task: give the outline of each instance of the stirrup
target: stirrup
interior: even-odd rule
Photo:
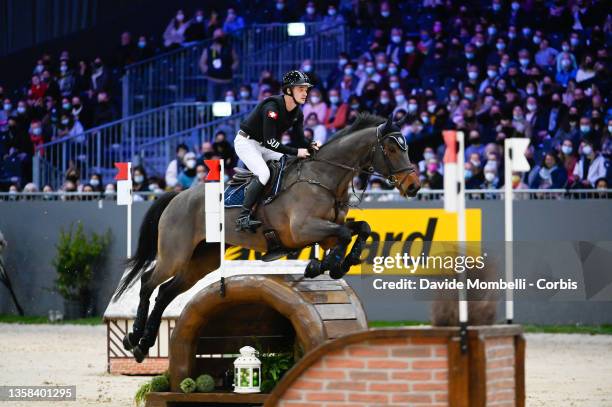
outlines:
[[[239,232],[244,230],[248,230],[254,233],[257,228],[261,226],[262,222],[257,220],[251,219],[251,215],[245,215],[236,219],[236,231]]]

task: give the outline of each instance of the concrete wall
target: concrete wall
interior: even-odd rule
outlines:
[[[97,271],[94,288],[97,315],[103,312],[122,274],[126,245],[126,209],[108,201],[91,202],[4,202],[0,203],[0,229],[10,244],[4,256],[6,265],[17,295],[28,315],[46,315],[49,309],[63,310],[63,300],[53,290],[55,274],[52,264],[60,229],[69,227],[72,222],[83,222],[86,231],[102,233],[110,229],[113,239],[105,267]],[[612,241],[612,203],[608,200],[541,200],[515,202],[515,241],[563,242],[572,241]],[[612,323],[612,295],[606,299],[598,297],[599,301],[570,300],[544,303],[517,302],[516,320],[520,322],[543,323]],[[347,276],[348,280],[361,297],[370,320],[428,320],[430,304],[426,301],[410,301],[408,306],[398,306],[391,296],[382,301],[380,296],[367,289],[359,276]],[[470,201],[467,206],[482,208],[482,241],[499,242],[504,241],[503,201]],[[441,202],[414,201],[393,205],[371,204],[367,207],[440,208]],[[138,226],[150,203],[144,202],[133,205],[133,247],[135,248]],[[14,312],[7,290],[0,285],[0,313]],[[610,269],[600,271],[608,275]]]

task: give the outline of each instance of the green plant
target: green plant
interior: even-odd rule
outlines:
[[[169,379],[167,377],[163,375],[159,375],[152,378],[151,383],[151,391],[154,392],[164,392],[169,391],[170,387]]]
[[[281,353],[260,353],[261,369],[262,374],[261,391],[267,393],[273,389],[283,376],[294,364],[294,354],[287,352]]]
[[[140,406],[145,402],[146,396],[151,390],[151,382],[147,381],[140,386],[134,398],[134,400],[137,406]]]
[[[55,281],[55,288],[64,299],[83,302],[87,297],[89,293],[89,287],[94,275],[94,266],[101,258],[110,241],[110,231],[103,235],[92,233],[89,239],[83,229],[83,225],[79,222],[75,230],[73,223],[67,232],[63,228],[60,232],[60,237],[59,242],[56,246],[57,250],[57,254],[53,262],[55,268],[58,276]]]
[[[211,392],[215,389],[215,384],[214,380],[211,375],[206,374],[204,374],[197,377],[196,382],[196,388],[197,392]]]
[[[190,378],[185,378],[180,384],[180,389],[185,393],[191,393],[195,391],[196,389],[196,384],[194,380]]]

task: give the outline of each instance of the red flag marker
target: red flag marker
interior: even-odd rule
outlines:
[[[444,163],[457,163],[457,150],[456,131],[452,130],[443,130],[443,136],[446,148],[443,160]]]
[[[220,164],[220,160],[204,160],[205,165],[209,168],[209,172],[206,178],[206,181],[220,181],[220,171],[221,169]]]
[[[114,164],[116,168],[117,168],[119,172],[118,173],[115,177],[115,180],[129,180],[128,167],[129,162],[118,162]]]

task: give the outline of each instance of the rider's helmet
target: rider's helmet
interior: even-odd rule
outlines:
[[[287,91],[291,88],[295,86],[307,86],[310,88],[314,86],[311,82],[308,76],[304,73],[297,70],[293,70],[286,73],[283,77],[282,86],[282,90],[284,94],[291,95],[291,93]]]

